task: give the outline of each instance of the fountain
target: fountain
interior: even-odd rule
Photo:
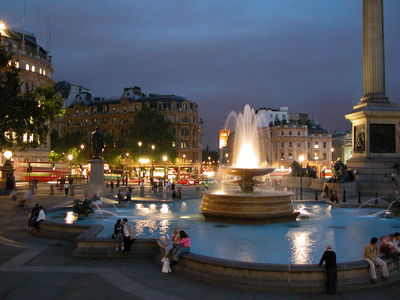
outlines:
[[[260,133],[258,126],[260,118],[249,105],[245,105],[243,113],[238,114],[231,112],[227,118],[226,127],[232,122],[234,123],[233,164],[229,167],[223,167],[220,169],[223,174],[239,177],[241,178],[232,182],[239,185],[241,189],[225,189],[213,192],[206,192],[203,194],[201,210],[206,220],[213,221],[222,221],[236,223],[271,223],[289,221],[295,220],[299,214],[299,212],[294,211],[291,199],[292,194],[287,192],[275,191],[254,191],[254,187],[259,182],[253,178],[265,175],[272,172],[275,168],[264,167],[261,161],[263,150]]]

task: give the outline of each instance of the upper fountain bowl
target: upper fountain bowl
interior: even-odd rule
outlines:
[[[274,171],[276,169],[274,168],[241,168],[229,167],[225,167],[220,169],[226,174],[234,176],[238,176],[247,178],[249,177],[260,176],[268,174]]]

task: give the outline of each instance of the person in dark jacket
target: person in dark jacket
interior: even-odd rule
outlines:
[[[336,293],[337,277],[337,276],[336,253],[333,251],[331,246],[326,246],[326,250],[323,254],[319,263],[319,267],[320,266],[325,262],[325,268],[327,279],[327,286],[326,284],[328,294],[333,295]]]

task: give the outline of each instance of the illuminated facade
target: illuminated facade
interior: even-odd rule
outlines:
[[[178,157],[177,162],[179,167],[193,170],[196,169],[196,174],[199,175],[201,162],[202,142],[201,121],[199,117],[198,108],[197,104],[182,97],[173,95],[169,95],[143,94],[138,86],[131,88],[125,88],[121,97],[117,99],[91,98],[91,94],[86,92],[76,96],[76,100],[67,107],[65,115],[58,121],[59,125],[59,134],[63,135],[68,132],[72,132],[79,131],[87,134],[92,131],[98,126],[103,133],[113,136],[115,144],[122,149],[126,145],[130,135],[130,129],[135,121],[135,116],[142,108],[147,107],[162,115],[164,119],[170,121],[175,140],[171,141],[176,148]],[[57,82],[56,87],[60,85]]]
[[[51,77],[53,73],[52,58],[46,50],[37,43],[35,35],[31,33],[18,29],[8,29],[4,24],[0,24],[0,45],[4,47],[7,53],[12,54],[12,64],[19,69],[19,79],[21,87],[21,92],[35,89],[36,87],[51,86],[55,84]],[[29,148],[23,151],[15,150],[13,156],[14,166],[16,170],[15,176],[17,180],[21,180],[25,175],[28,162],[39,162],[48,161],[48,157],[50,152],[48,147],[49,139],[38,148]],[[29,144],[29,142],[34,136],[23,135],[23,141]]]
[[[264,135],[270,137],[265,142],[265,149],[267,149],[266,157],[269,164],[278,167],[282,166],[287,169],[294,160],[299,161],[300,155],[304,156],[304,160],[303,164],[313,166],[320,170],[324,168],[330,168],[332,159],[332,135],[318,125],[311,125],[311,126],[296,124],[290,124],[286,125],[280,125],[261,129],[267,131]]]
[[[228,129],[221,129],[219,132],[219,149],[221,149],[227,146],[228,144],[228,139],[230,134],[230,130]]]

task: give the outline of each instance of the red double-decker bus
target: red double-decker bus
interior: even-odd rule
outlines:
[[[64,162],[24,162],[22,163],[16,163],[15,168],[15,175],[17,181],[29,181],[35,179],[39,182],[57,181],[61,177],[67,177],[70,173],[70,168],[68,163]]]

